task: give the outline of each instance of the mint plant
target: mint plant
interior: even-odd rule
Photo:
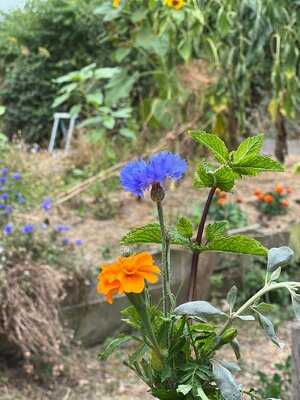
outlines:
[[[224,346],[230,345],[236,357],[240,360],[240,348],[237,340],[238,332],[236,321],[247,323],[256,320],[270,340],[277,346],[281,346],[271,320],[265,315],[270,307],[261,300],[270,291],[285,288],[290,293],[296,316],[300,320],[300,282],[278,282],[282,268],[289,264],[294,252],[287,246],[268,250],[256,240],[244,235],[228,235],[226,222],[205,223],[216,189],[228,192],[233,189],[236,181],[244,176],[253,176],[264,171],[283,171],[282,165],[270,158],[260,155],[263,143],[263,135],[252,137],[242,142],[236,151],[229,151],[223,141],[215,135],[202,132],[191,132],[193,139],[208,148],[215,158],[215,162],[200,160],[195,175],[195,187],[209,189],[209,194],[201,215],[198,230],[194,235],[192,222],[182,216],[174,227],[166,226],[164,216],[165,184],[168,179],[179,180],[185,172],[187,165],[179,156],[165,152],[153,156],[147,161],[141,160],[130,162],[121,172],[121,182],[125,190],[142,197],[148,188],[158,213],[158,222],[133,229],[123,237],[121,243],[127,246],[141,244],[160,244],[162,249],[161,273],[162,277],[162,296],[157,306],[147,285],[157,283],[160,270],[148,252],[120,257],[115,263],[104,265],[99,275],[97,290],[106,296],[108,303],[112,303],[116,295],[125,294],[131,305],[122,312],[125,322],[136,330],[139,334],[121,336],[112,340],[100,356],[103,361],[117,348],[128,341],[136,341],[137,350],[129,357],[127,365],[146,383],[154,397],[163,400],[242,400],[243,393],[252,397],[234,380],[234,373],[240,369],[237,365],[218,358],[218,351]],[[268,257],[264,286],[237,308],[238,290],[234,285],[227,295],[228,314],[206,301],[194,300],[199,254],[209,251],[237,253]],[[173,244],[193,252],[189,290],[190,301],[178,306],[172,288],[172,261],[169,252]]]

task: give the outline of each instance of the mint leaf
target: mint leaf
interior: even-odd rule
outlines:
[[[203,131],[190,131],[191,135],[193,139],[209,149],[214,156],[217,160],[218,161],[223,164],[226,164],[229,159],[229,152],[224,142],[216,135],[207,133]]]
[[[264,135],[260,134],[246,139],[240,144],[237,150],[233,152],[233,161],[234,163],[238,163],[246,159],[248,160],[258,155],[259,155],[260,152],[263,146]]]
[[[195,173],[195,178],[194,183],[197,188],[210,187],[214,186],[216,182],[215,179],[213,172],[215,172],[213,170],[209,168],[208,164],[204,162],[203,162],[198,165],[197,170]]]
[[[142,227],[137,228],[133,229],[124,236],[121,241],[121,244],[130,245],[130,244],[151,243],[161,243],[161,233],[159,224],[155,223],[151,224],[148,224]]]
[[[228,166],[221,166],[221,167],[217,169],[214,173],[214,175],[216,182],[217,187],[224,191],[228,192],[229,191],[233,188],[235,181],[235,176],[233,170]]]
[[[191,238],[193,235],[193,226],[191,222],[187,218],[183,217],[181,218],[180,218],[176,226],[177,231],[183,236],[187,238]]]
[[[256,156],[253,158],[247,159],[238,163],[231,164],[232,170],[240,175],[254,176],[262,172],[269,171],[276,171],[280,172],[284,171],[283,166],[278,162],[266,156]]]
[[[209,242],[214,240],[219,239],[225,236],[226,231],[228,228],[228,221],[220,221],[212,224],[207,225],[206,230],[206,238]]]
[[[247,254],[253,255],[264,256],[267,254],[267,250],[261,243],[254,239],[250,237],[241,235],[235,235],[237,236],[225,237],[214,240],[208,244],[207,250],[214,251],[230,252],[234,253]]]

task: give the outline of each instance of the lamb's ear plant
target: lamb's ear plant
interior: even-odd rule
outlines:
[[[244,235],[229,236],[226,231],[227,224],[223,221],[206,225],[206,219],[212,199],[217,188],[223,191],[231,191],[236,181],[244,176],[253,176],[264,171],[282,171],[281,165],[267,157],[260,155],[263,143],[263,135],[254,136],[243,141],[236,151],[230,152],[223,141],[218,136],[201,132],[192,132],[192,138],[209,149],[217,162],[200,161],[195,174],[195,187],[200,188],[208,188],[209,194],[201,216],[197,233],[194,235],[192,222],[182,216],[175,227],[170,227],[165,224],[163,205],[166,193],[165,184],[167,179],[180,180],[188,168],[186,162],[177,155],[165,152],[153,156],[147,161],[140,160],[128,163],[121,172],[120,178],[124,189],[137,196],[143,196],[145,191],[149,189],[158,214],[158,223],[152,223],[132,230],[121,239],[123,245],[152,244],[161,245],[162,251],[161,273],[162,285],[161,301],[155,302],[147,283],[152,284],[157,283],[160,270],[149,253],[144,252],[119,258],[115,263],[104,265],[99,275],[98,291],[106,296],[109,303],[113,303],[113,297],[118,294],[126,294],[131,305],[122,312],[125,322],[133,328],[136,334],[114,338],[100,356],[104,361],[115,349],[127,342],[132,340],[136,342],[136,351],[130,355],[127,364],[148,386],[150,391],[154,397],[163,400],[237,400],[242,399],[243,391],[241,385],[237,384],[233,376],[239,369],[238,365],[218,358],[218,350],[227,345],[231,347],[238,360],[240,356],[236,320],[248,324],[256,320],[268,336],[276,345],[281,346],[270,318],[265,316],[270,307],[260,301],[264,294],[273,290],[285,288],[290,292],[296,316],[300,319],[300,282],[278,282],[281,270],[289,263],[293,255],[292,249],[284,247],[268,250],[255,239]],[[208,251],[239,253],[267,257],[267,267],[264,287],[237,309],[238,289],[234,286],[229,292],[227,298],[229,312],[226,313],[206,301],[192,301],[177,306],[171,284],[172,278],[172,262],[169,249],[173,245],[181,246],[193,252],[193,258],[189,288],[189,298],[193,300],[197,275],[198,259],[201,253]]]

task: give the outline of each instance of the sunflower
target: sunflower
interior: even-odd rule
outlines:
[[[113,303],[113,297],[115,294],[134,293],[142,293],[145,287],[145,280],[152,284],[156,283],[158,280],[158,276],[160,273],[160,269],[156,266],[152,257],[149,253],[145,252],[141,253],[127,257],[119,257],[116,262],[102,266],[102,269],[98,277],[97,291],[106,296],[107,302],[111,304]]]
[[[112,1],[112,5],[115,9],[116,8],[120,7],[121,0],[114,0]]]

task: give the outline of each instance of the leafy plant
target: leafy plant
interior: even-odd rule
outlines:
[[[247,139],[241,143],[237,150],[230,152],[222,140],[215,135],[197,131],[192,133],[192,137],[210,150],[218,163],[209,165],[205,160],[200,162],[196,171],[195,184],[197,188],[210,187],[208,198],[202,214],[196,239],[193,238],[193,225],[187,218],[181,217],[175,227],[165,226],[163,204],[165,196],[164,182],[168,179],[177,180],[181,178],[188,167],[185,161],[175,154],[163,152],[153,156],[147,161],[140,160],[128,163],[121,172],[120,177],[123,188],[136,196],[143,196],[146,190],[150,189],[151,198],[157,208],[159,223],[154,223],[132,230],[122,238],[122,244],[135,245],[140,243],[161,244],[162,252],[162,295],[160,304],[156,306],[146,283],[157,283],[160,270],[149,253],[145,252],[121,257],[115,262],[104,266],[98,278],[98,291],[106,296],[107,302],[112,303],[116,294],[126,294],[131,305],[122,312],[125,322],[138,331],[139,335],[117,337],[110,342],[100,356],[105,361],[114,350],[131,340],[137,341],[138,350],[130,356],[127,364],[148,386],[153,396],[163,400],[183,399],[192,400],[198,398],[205,400],[211,399],[222,400],[242,399],[243,388],[234,380],[233,373],[240,369],[236,364],[227,362],[218,358],[218,349],[230,344],[238,360],[241,356],[237,339],[238,331],[235,325],[235,321],[257,321],[269,339],[278,346],[281,345],[271,320],[265,316],[266,308],[260,301],[266,294],[279,289],[287,289],[292,298],[295,314],[299,318],[299,294],[300,282],[278,281],[282,268],[289,264],[293,256],[293,251],[287,247],[273,248],[268,251],[255,239],[243,235],[228,236],[225,222],[206,223],[210,205],[216,190],[231,191],[236,180],[245,175],[254,175],[265,170],[282,171],[281,165],[267,157],[259,155],[263,139],[262,135]],[[199,253],[207,251],[235,252],[263,256],[268,255],[268,261],[262,288],[256,292],[241,305],[237,306],[238,290],[234,285],[226,297],[230,312],[226,313],[206,301],[198,300],[189,302],[176,306],[176,299],[172,291],[170,249],[173,244],[189,249],[194,253],[190,283],[190,292],[193,298]]]
[[[273,191],[268,192],[264,193],[258,188],[254,193],[257,199],[256,204],[257,209],[263,214],[270,216],[273,216],[285,214],[287,213],[289,204],[288,197],[292,190],[291,188],[285,188],[282,184],[277,184]]]

